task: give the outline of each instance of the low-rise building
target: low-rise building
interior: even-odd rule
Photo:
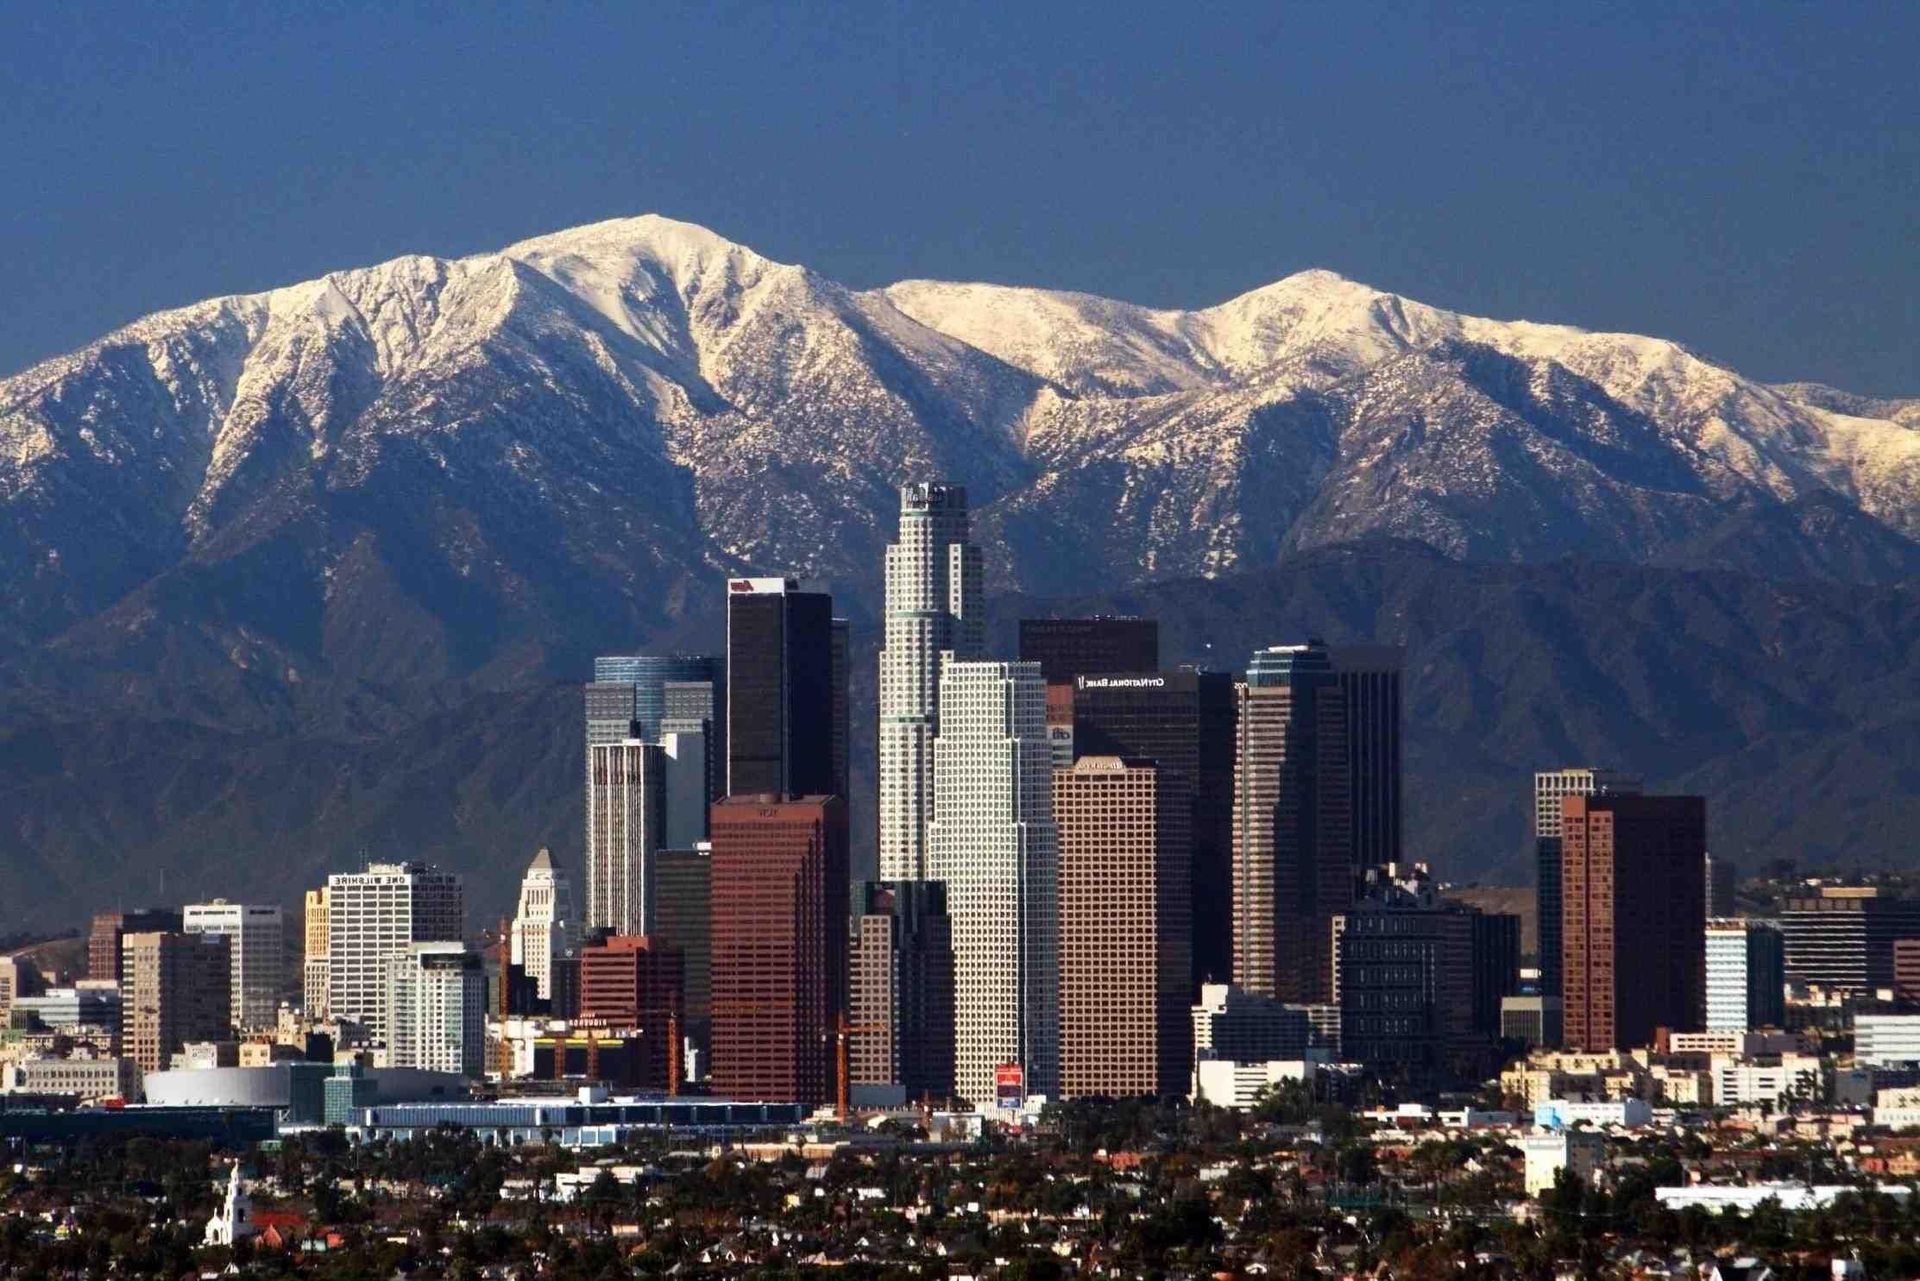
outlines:
[[[1820,1060],[1812,1055],[1782,1055],[1779,1061],[1770,1065],[1716,1056],[1712,1069],[1714,1105],[1723,1107],[1756,1104],[1778,1106],[1795,1101],[1819,1101],[1823,1096],[1823,1081]]]
[[[1854,1019],[1855,1057],[1857,1062],[1871,1066],[1886,1066],[1920,1062],[1920,1014],[1860,1013]]]
[[[1672,1032],[1667,1039],[1666,1054],[1674,1056],[1686,1055],[1752,1057],[1796,1053],[1809,1048],[1809,1041],[1802,1033],[1776,1030],[1737,1030]]]
[[[1705,1184],[1654,1189],[1656,1198],[1661,1207],[1676,1211],[1697,1207],[1716,1212],[1731,1208],[1747,1212],[1768,1201],[1777,1202],[1781,1209],[1792,1212],[1826,1207],[1843,1195],[1856,1194],[1861,1190],[1851,1185],[1810,1185],[1802,1183],[1746,1183],[1729,1185]],[[1879,1185],[1874,1191],[1902,1201],[1912,1194],[1912,1188],[1896,1185]]]
[[[33,1059],[0,1067],[0,1093],[73,1095],[83,1103],[112,1098],[134,1100],[140,1097],[141,1072],[132,1060],[121,1055],[95,1058],[53,1058]]]
[[[1599,1135],[1580,1131],[1558,1130],[1520,1135],[1518,1141],[1524,1157],[1524,1189],[1527,1196],[1536,1197],[1553,1188],[1563,1170],[1570,1171],[1577,1180],[1592,1183],[1604,1155],[1604,1139]]]
[[[1202,1059],[1195,1063],[1194,1099],[1232,1110],[1243,1111],[1252,1109],[1268,1090],[1287,1082],[1311,1084],[1322,1064],[1314,1059],[1304,1058],[1247,1062],[1222,1059]]]
[[[1500,1001],[1500,1034],[1503,1040],[1518,1041],[1530,1048],[1557,1046],[1561,1040],[1563,1032],[1561,1001],[1556,995],[1508,995]]]
[[[1634,1097],[1607,1101],[1552,1099],[1534,1107],[1534,1123],[1542,1129],[1560,1130],[1583,1124],[1599,1127],[1639,1128],[1652,1122],[1652,1108],[1646,1101]]]
[[[117,1030],[121,1019],[120,985],[113,981],[84,980],[70,987],[53,987],[29,996],[16,996],[12,1003],[12,1018],[52,1029],[69,1029],[77,1027],[102,1027]]]

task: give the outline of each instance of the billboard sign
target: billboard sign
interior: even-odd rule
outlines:
[[[1003,1063],[995,1068],[994,1076],[996,1105],[1001,1108],[1018,1109],[1023,1105],[1025,1097],[1023,1066],[1017,1063]]]

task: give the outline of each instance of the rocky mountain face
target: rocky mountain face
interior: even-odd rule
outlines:
[[[1762,386],[1662,340],[1458,316],[1321,272],[1304,272],[1205,311],[1159,311],[1077,294],[929,281],[857,292],[683,224],[646,216],[575,229],[464,260],[409,257],[268,293],[212,300],[140,321],[0,384],[0,750],[16,772],[0,798],[0,873],[79,902],[132,867],[186,867],[294,849],[289,868],[353,859],[366,844],[430,849],[455,862],[512,864],[530,838],[563,840],[571,778],[564,763],[507,769],[516,746],[538,759],[553,709],[568,723],[548,747],[577,753],[563,690],[594,651],[715,640],[718,577],[743,568],[827,580],[859,622],[871,618],[899,480],[937,475],[971,487],[997,588],[1051,595],[1270,572],[1316,550],[1389,539],[1433,549],[1416,564],[1616,562],[1655,572],[1713,567],[1780,580],[1899,585],[1920,569],[1920,421],[1913,401],[1874,400],[1811,384]],[[400,800],[399,779],[434,779]]]

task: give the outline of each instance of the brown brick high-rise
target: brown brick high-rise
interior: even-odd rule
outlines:
[[[1565,1045],[1571,1050],[1598,1051],[1651,1044],[1655,1029],[1696,1030],[1704,1025],[1705,800],[1688,796],[1567,795],[1562,802],[1562,973]]]
[[[144,1073],[168,1070],[173,1054],[189,1042],[226,1040],[232,1037],[230,994],[230,939],[221,935],[168,932],[125,932],[121,937],[122,1053],[135,1061]]]
[[[124,934],[154,932],[182,932],[182,912],[177,909],[150,908],[131,912],[114,911],[98,913],[93,917],[89,937],[87,978],[92,981],[119,982],[122,976],[122,942]]]
[[[712,1090],[716,1096],[746,1101],[795,1101],[816,1105],[831,1100],[835,1088],[833,1031],[847,1006],[849,892],[846,808],[839,797],[817,795],[786,799],[764,796],[732,796],[714,804],[711,811],[711,991]]]
[[[679,1051],[667,1034],[669,1023],[676,1020],[683,1029],[687,1020],[684,984],[684,958],[680,951],[645,935],[613,935],[582,948],[579,955],[578,1020],[584,1024],[603,1025],[610,1029],[640,1029],[639,1061],[631,1082],[646,1088],[666,1088],[671,1057]]]
[[[1152,762],[1108,756],[1083,756],[1070,768],[1053,772],[1053,804],[1058,833],[1060,1091],[1062,1098],[1184,1095],[1192,1067],[1189,810],[1184,794]]]

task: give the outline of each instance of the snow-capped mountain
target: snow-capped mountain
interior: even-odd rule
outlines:
[[[532,847],[578,842],[578,680],[593,652],[718,641],[718,575],[742,568],[827,579],[867,639],[901,479],[941,475],[972,488],[996,592],[1015,587],[1082,609],[1142,609],[1167,618],[1168,661],[1220,661],[1308,630],[1409,644],[1409,792],[1420,851],[1468,874],[1520,849],[1527,769],[1562,759],[1615,758],[1739,813],[1738,856],[1839,852],[1768,846],[1783,833],[1846,832],[1845,856],[1905,857],[1913,817],[1890,803],[1920,755],[1913,582],[1920,571],[1920,401],[1876,400],[1815,384],[1761,385],[1662,340],[1460,316],[1315,270],[1201,311],[1167,311],[1063,292],[919,281],[857,291],[682,223],[649,216],[582,227],[458,261],[418,256],[154,315],[0,383],[0,931],[24,926],[26,911],[78,914],[120,898],[237,892],[285,898],[370,852],[445,860],[501,902]],[[870,697],[871,662],[855,665],[855,697]],[[1624,564],[1562,571],[1568,554]]]
[[[1381,536],[1415,539],[1457,558],[1527,561],[1576,553],[1622,561],[1733,564],[1766,572],[1873,578],[1907,576],[1920,564],[1920,428],[1910,402],[1871,401],[1813,385],[1763,386],[1659,339],[1461,316],[1315,270],[1201,311],[1163,311],[1067,292],[920,281],[858,292],[686,224],[651,216],[593,224],[457,261],[418,256],[154,315],[0,383],[0,588],[16,606],[0,637],[199,648],[244,669],[339,665],[389,679],[531,661],[515,644],[565,628],[582,642],[668,628],[701,576],[740,567],[799,572],[870,592],[901,478],[939,474],[971,486],[1004,584],[1044,590],[1258,568],[1288,551]]]

